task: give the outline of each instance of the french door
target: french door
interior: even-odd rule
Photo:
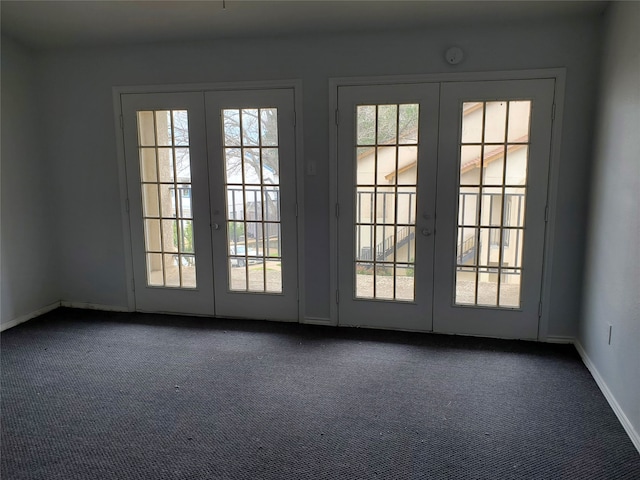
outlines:
[[[292,88],[271,90],[216,91],[155,94],[125,94],[121,95],[136,310],[284,320],[297,320],[297,264],[294,109]]]
[[[340,213],[338,221],[339,324],[519,338],[537,338],[541,287],[554,80],[518,80],[495,82],[420,83],[390,86],[351,86],[338,88],[338,200]]]
[[[442,332],[534,339],[538,336],[545,234],[554,80],[520,80],[497,82],[463,82],[442,84],[438,173],[438,199],[434,302],[434,330]]]
[[[294,107],[292,90],[283,89],[266,91],[206,92],[207,125],[219,123],[217,127],[208,129],[210,175],[211,217],[214,247],[214,269],[216,309],[217,315],[284,320],[298,320],[298,310],[295,165]]]
[[[423,294],[432,290],[437,145],[438,84],[431,85],[340,87],[338,99],[340,116],[338,137],[339,231],[338,245],[339,259],[339,323],[343,325],[418,330],[431,330],[432,296]]]
[[[170,94],[141,94],[121,95],[124,138],[136,310],[209,315],[214,311],[213,278],[211,274],[212,246],[209,225],[209,194],[204,103],[202,93],[188,93]]]

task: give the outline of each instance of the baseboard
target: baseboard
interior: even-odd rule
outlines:
[[[542,340],[546,343],[561,344],[575,344],[575,337],[569,336],[547,336],[545,340]]]
[[[322,325],[335,326],[335,323],[330,320],[332,319],[321,317],[304,317],[301,322],[301,323],[305,324]]]
[[[640,453],[640,436],[631,423],[620,406],[604,380],[584,349],[580,342],[576,339],[574,344],[585,365],[589,371],[608,402],[639,453]]]
[[[106,305],[96,304],[85,302],[61,301],[60,306],[64,307],[81,309],[98,310],[104,311],[123,312],[130,312],[131,310],[127,307],[122,306]]]
[[[0,324],[0,331],[4,331],[25,322],[49,312],[59,307],[60,307],[60,302],[55,302],[51,304],[37,310],[21,316],[10,321],[2,324]]]

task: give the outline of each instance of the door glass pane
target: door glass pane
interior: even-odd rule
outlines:
[[[181,272],[182,278],[182,287],[191,288],[196,288],[195,265],[195,255],[181,255],[181,262],[182,268]]]
[[[460,151],[461,160],[460,161],[460,185],[480,185],[480,175],[481,171],[480,160],[482,156],[482,147],[479,145],[462,145]]]
[[[188,124],[188,112],[184,110],[137,111],[138,147],[141,176],[141,188],[144,222],[143,221],[147,270],[147,285],[161,287],[186,288],[196,288],[195,264],[196,264],[191,203],[191,169]]]
[[[403,185],[417,185],[417,164],[418,148],[414,146],[403,146],[398,148],[398,184]]]
[[[143,214],[146,218],[151,217],[159,217],[159,209],[158,186],[156,183],[143,183],[142,186]]]
[[[191,166],[189,148],[176,148],[174,151],[175,155],[176,169],[176,173],[177,181],[182,182],[191,182],[191,177],[190,164]]]
[[[167,183],[159,185],[160,192],[160,196],[161,216],[164,218],[175,218],[176,214],[176,186],[174,183],[166,184]]]
[[[163,246],[162,251],[174,253],[178,253],[178,231],[177,222],[174,220],[170,220],[162,219],[162,232]]]
[[[156,145],[168,146],[172,146],[172,136],[171,111],[155,111],[156,131]]]
[[[156,146],[155,135],[154,111],[139,111],[137,114],[138,136],[138,146]]]
[[[419,104],[389,104],[383,105],[361,105],[356,108],[357,135],[354,195],[355,205],[354,227],[355,237],[354,259],[355,299],[374,299],[394,301],[414,301],[416,191],[417,185]]]
[[[225,148],[224,146],[225,184],[227,203],[226,219],[228,247],[227,252],[229,273],[227,286],[229,291],[282,294],[282,253],[280,175],[278,133],[278,108],[260,108],[255,109],[223,109]]]
[[[180,280],[181,274],[180,269],[181,265],[179,261],[179,254],[164,254],[165,280],[165,286],[172,287],[180,287]]]
[[[248,271],[248,292],[266,292],[265,283],[265,276],[264,263],[255,263],[255,260],[251,259],[247,269]]]
[[[162,258],[162,254],[158,253],[147,253],[146,256],[147,278],[147,284],[150,286],[164,286],[164,271]]]
[[[376,145],[397,144],[398,133],[397,128],[397,115],[398,105],[377,105],[377,132]]]
[[[467,102],[463,104],[462,114],[462,144],[481,143],[482,139],[484,112],[482,102]]]
[[[141,178],[143,182],[156,182],[157,178],[155,148],[140,148]]]
[[[506,269],[502,271],[502,277],[500,285],[500,306],[514,308],[519,307],[519,303],[521,275],[521,269]]]
[[[507,102],[503,101],[496,102],[487,102],[485,106],[484,139],[484,143],[502,143],[505,141],[506,121]]]
[[[279,184],[279,165],[278,148],[262,148],[262,176],[264,184]]]
[[[457,257],[456,262],[459,267],[472,266],[477,265],[478,245],[478,228],[459,227],[458,232]],[[468,271],[468,269],[463,269],[464,271]]]
[[[190,144],[189,139],[189,130],[188,115],[187,111],[181,110],[172,110],[173,118],[173,127],[174,145],[179,146],[187,146]]]
[[[243,184],[261,184],[261,166],[260,149],[256,148],[243,148],[244,179]]]
[[[460,166],[458,208],[458,226],[456,256],[456,267],[455,304],[511,308],[519,308],[521,304],[520,291],[524,237],[525,204],[527,192],[527,170],[529,151],[529,128],[532,101],[518,101],[468,102],[463,104],[461,121]]]
[[[224,143],[225,147],[237,146],[241,146],[240,131],[240,111],[238,110],[228,109],[223,111],[224,133]]]
[[[174,169],[173,148],[157,148],[158,164],[159,177],[161,182],[174,182]]]
[[[477,305],[493,307],[497,305],[498,274],[497,276],[498,269],[482,267],[478,269],[477,290],[477,299],[476,301]]]
[[[162,252],[161,243],[162,245],[160,230],[160,221],[156,219],[146,219],[144,228],[145,232],[145,242],[146,246],[149,251]]]
[[[405,104],[403,105],[399,105],[398,119],[399,123],[398,129],[399,131],[398,135],[400,144],[418,144],[418,121],[419,117],[418,112],[418,104]]]
[[[373,151],[373,147],[358,147],[357,150],[357,184],[362,185],[375,185],[375,169],[376,161],[375,163],[376,156],[371,154]]]
[[[355,294],[356,298],[364,298],[369,299],[374,298],[373,289],[373,272],[374,264],[370,262],[356,262],[355,267],[356,282],[355,285]]]
[[[498,146],[486,146],[484,154],[484,167],[482,171],[482,185],[502,185],[504,181],[503,175],[504,169],[504,148],[503,144]]]
[[[472,305],[476,304],[476,281],[477,277],[476,268],[470,267],[462,267],[457,269],[456,274],[456,283],[455,300],[456,304],[467,305]]]
[[[461,185],[459,193],[459,225],[472,226],[478,226],[478,199],[480,198],[479,193],[480,189],[473,187],[462,187]]]
[[[260,110],[260,119],[261,123],[260,127],[261,145],[264,147],[272,146],[277,147],[278,143],[277,108],[264,108]],[[277,153],[277,148],[273,150]]]
[[[396,174],[396,146],[383,146],[377,148],[376,169],[376,184],[379,185],[393,184],[393,178]]]
[[[394,269],[394,263],[377,263],[375,269],[375,282],[374,286],[375,290],[375,297],[379,299],[384,299],[393,300],[395,296],[394,287],[395,274]]]
[[[508,118],[509,124],[507,141],[514,143],[528,143],[529,139],[531,101],[511,101],[509,104],[509,114]]]
[[[357,107],[357,141],[358,145],[375,145],[376,119],[376,105],[363,105]]]
[[[266,279],[265,287],[266,291],[272,293],[282,293],[282,284],[281,259],[270,259],[265,261],[265,281]]]
[[[229,256],[229,276],[228,280],[230,290],[246,291],[247,287],[247,281],[246,258],[243,256]]]
[[[528,150],[528,145],[512,145],[507,153],[506,164],[505,185],[518,186],[526,184],[527,176]]]
[[[397,264],[396,267],[396,299],[409,301],[413,300],[413,296],[415,288],[414,283],[414,267],[409,265]]]
[[[242,154],[240,148],[225,148],[226,184],[242,184]]]

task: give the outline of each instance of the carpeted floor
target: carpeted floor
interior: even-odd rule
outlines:
[[[344,479],[640,479],[640,457],[572,346],[394,332],[328,328],[286,324],[61,309],[2,333],[1,479],[249,479],[253,480]]]

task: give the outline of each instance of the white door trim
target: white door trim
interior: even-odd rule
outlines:
[[[338,306],[336,302],[336,294],[338,287],[337,219],[335,215],[335,207],[338,202],[337,177],[338,163],[337,127],[335,113],[338,107],[338,87],[347,86],[422,83],[511,80],[530,79],[555,79],[556,83],[554,100],[555,118],[552,124],[548,190],[547,195],[547,203],[549,207],[549,215],[545,233],[545,246],[542,279],[542,315],[539,322],[538,333],[538,341],[545,341],[548,335],[550,313],[551,278],[553,259],[560,159],[563,111],[566,80],[566,68],[550,68],[508,71],[486,72],[468,72],[365,77],[334,77],[329,79],[329,203],[328,207],[329,217],[330,249],[330,288],[329,292],[330,314],[327,324],[338,325]]]

